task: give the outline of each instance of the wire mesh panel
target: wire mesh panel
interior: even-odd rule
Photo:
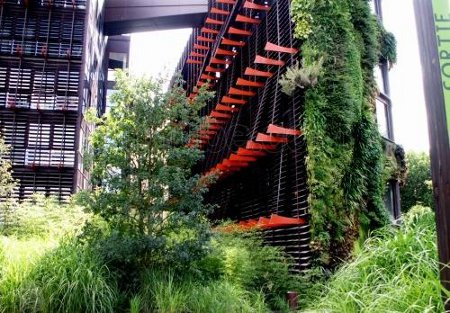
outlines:
[[[215,98],[199,113],[204,116],[209,116],[223,105],[231,106],[231,115],[221,122],[220,129],[209,138],[207,144],[202,146],[205,151],[205,159],[197,168],[199,172],[205,172],[218,165],[238,150],[245,147],[249,140],[255,141],[267,132],[270,124],[291,129],[300,129],[304,95],[299,91],[290,98],[282,93],[279,81],[288,66],[293,65],[298,57],[294,52],[300,43],[293,38],[293,27],[290,16],[290,0],[256,1],[237,1],[220,30],[202,62],[194,72],[190,66],[183,66],[183,73],[187,81],[187,91],[189,95],[204,74],[211,75],[211,65],[219,59],[226,60],[215,75],[214,84]],[[277,145],[276,149],[265,151],[265,155],[239,170],[226,175],[211,187],[206,200],[219,206],[211,216],[212,220],[230,219],[238,221],[268,217],[275,214],[287,217],[301,217],[308,220],[308,199],[307,176],[305,163],[306,155],[306,147],[303,136],[293,136],[284,143]],[[297,262],[293,270],[301,270],[307,267],[310,261],[309,236],[309,224],[284,227],[278,227],[264,231],[265,241],[270,244],[283,247]],[[210,7],[214,6],[214,1],[210,1]],[[232,52],[227,55],[226,49]]]

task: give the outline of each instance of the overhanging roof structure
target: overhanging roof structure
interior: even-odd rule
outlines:
[[[208,11],[208,0],[107,0],[105,6],[105,34],[111,36],[146,31],[196,27],[200,26],[204,20],[205,16]]]

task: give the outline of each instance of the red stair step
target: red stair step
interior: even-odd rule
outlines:
[[[206,17],[205,23],[208,24],[219,25],[223,25],[224,23],[224,22],[219,20],[213,19],[208,17],[207,19]]]
[[[217,30],[211,29],[206,27],[202,27],[201,30],[202,33],[208,33],[215,34],[219,34],[219,31]]]
[[[286,143],[290,140],[288,138],[284,137],[277,137],[269,135],[264,134],[262,133],[258,133],[255,141],[258,142],[263,142],[282,143]]]
[[[273,73],[272,73],[268,71],[264,71],[258,70],[248,67],[247,67],[244,74],[250,76],[254,76],[265,77],[269,78],[273,76]]]
[[[230,27],[228,31],[229,34],[232,34],[246,36],[251,36],[252,34],[252,32],[245,30],[234,27]]]
[[[274,43],[267,42],[265,48],[263,48],[267,51],[281,52],[293,54],[296,54],[299,50],[295,48],[285,47],[273,44]]]
[[[203,42],[207,42],[211,43],[215,42],[215,40],[211,38],[203,37],[205,36],[197,36],[197,40]]]
[[[239,104],[243,105],[247,103],[247,101],[245,100],[232,98],[227,96],[223,96],[225,97],[222,97],[222,101],[220,101],[224,103],[235,104]]]
[[[239,22],[252,24],[256,24],[257,25],[261,23],[261,20],[259,19],[252,18],[244,15],[238,14],[236,17],[236,21]]]
[[[268,126],[267,133],[270,134],[289,135],[299,136],[303,133],[302,132],[301,130],[293,129],[282,127],[272,124],[271,124]]]
[[[232,87],[231,86],[228,93],[231,95],[252,96],[255,96],[256,94],[256,93],[252,91],[248,91]]]
[[[245,46],[245,42],[241,41],[237,41],[225,38],[223,38],[221,44],[224,45],[237,46],[241,47]]]
[[[259,10],[264,11],[269,11],[270,9],[270,7],[269,6],[257,4],[252,1],[246,0],[244,4],[244,8]]]
[[[194,49],[203,50],[207,50],[211,49],[207,46],[200,45],[195,43],[194,46],[193,44]]]
[[[258,55],[255,58],[254,64],[255,63],[260,64],[271,65],[282,66],[286,63],[284,61],[280,60],[272,59],[268,58]]]
[[[231,13],[228,11],[224,10],[214,7],[212,7],[210,11],[210,13],[214,14],[223,15],[228,15]]]
[[[258,88],[263,87],[264,87],[264,83],[252,81],[241,78],[238,78],[236,85],[241,86],[258,87]]]

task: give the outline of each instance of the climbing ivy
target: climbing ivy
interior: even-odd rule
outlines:
[[[321,264],[332,267],[348,257],[361,231],[382,225],[388,220],[386,211],[383,204],[384,184],[383,179],[383,156],[382,141],[374,117],[374,107],[376,92],[376,85],[372,71],[379,61],[380,49],[379,30],[376,19],[372,14],[367,0],[292,0],[292,11],[293,21],[297,23],[295,34],[297,38],[302,39],[302,61],[305,67],[312,66],[321,60],[321,70],[316,84],[305,91],[305,109],[303,123],[308,152],[307,165],[308,174],[311,234],[312,238],[311,244]]]

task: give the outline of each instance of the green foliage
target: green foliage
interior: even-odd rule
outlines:
[[[143,300],[142,307],[149,311],[164,312],[268,312],[269,308],[287,312],[286,292],[290,290],[298,290],[299,282],[297,277],[289,273],[290,260],[279,249],[263,245],[261,239],[258,234],[235,234],[215,234],[212,240],[211,249],[206,257],[192,264],[190,271],[185,271],[151,268],[145,272],[141,281],[142,288],[139,297]]]
[[[379,31],[379,37],[380,51],[379,56],[380,62],[388,62],[390,68],[397,62],[397,42],[395,37],[392,33],[387,31],[384,27],[382,23],[378,23]]]
[[[147,313],[153,312],[162,313],[195,312],[227,313],[229,312],[256,313],[269,312],[264,302],[263,296],[258,293],[250,293],[246,291],[239,286],[224,280],[210,281],[201,284],[189,277],[185,276],[181,278],[170,271],[161,271],[149,270],[144,274],[143,281],[143,287],[139,298],[143,299],[142,312]]]
[[[317,84],[319,75],[322,68],[323,59],[322,58],[317,61],[318,62],[314,62],[310,65],[306,65],[303,60],[301,68],[298,63],[292,67],[288,68],[286,72],[282,77],[279,83],[282,87],[282,91],[287,95],[292,96],[296,88],[300,88],[303,89],[309,87],[313,87]]]
[[[17,184],[17,182],[13,179],[11,171],[11,163],[8,158],[9,150],[9,146],[5,144],[3,137],[0,136],[0,199],[1,197],[0,206],[0,234],[4,228],[9,226],[13,220],[11,218],[11,214],[16,204],[15,200],[10,197],[12,193]]]
[[[310,12],[311,8],[315,1],[301,0],[291,2],[291,13],[292,19],[295,24],[295,32],[298,37],[302,39],[307,39],[310,34],[312,33],[313,29],[312,30],[313,17]]]
[[[11,163],[7,157],[9,150],[9,146],[5,144],[3,137],[0,136],[0,198],[4,198],[10,196],[13,190],[16,185],[16,183],[12,177],[11,172]]]
[[[140,297],[138,296],[134,296],[130,301],[130,313],[140,313],[141,311],[141,305],[142,301]]]
[[[109,280],[108,270],[102,265],[91,249],[79,245],[74,242],[67,241],[57,248],[46,253],[32,262],[24,257],[18,267],[10,262],[5,270],[5,274],[0,283],[0,312],[40,312],[44,313],[69,312],[114,312],[117,296],[117,292]]]
[[[163,81],[131,77],[119,71],[116,84],[117,91],[112,97],[112,110],[101,118],[96,118],[94,113],[89,119],[98,125],[91,138],[92,152],[89,164],[92,175],[92,184],[96,187],[94,191],[80,196],[88,209],[105,220],[109,228],[109,232],[101,232],[90,229],[85,233],[93,240],[109,266],[126,279],[135,279],[133,271],[146,266],[158,264],[168,266],[188,267],[191,261],[203,255],[209,235],[209,225],[205,215],[211,207],[201,202],[206,191],[205,182],[199,175],[193,175],[192,168],[202,156],[202,152],[196,147],[187,147],[188,140],[198,128],[201,121],[197,111],[203,107],[211,95],[202,90],[193,102],[188,101],[179,81],[168,93],[163,90]]]
[[[40,237],[44,238],[52,236],[58,238],[67,233],[75,233],[81,229],[89,217],[83,210],[83,208],[72,203],[66,204],[62,204],[52,198],[40,194],[36,194],[21,203],[15,202],[11,209],[7,215],[7,220],[10,220],[0,230],[3,235],[14,236],[21,238]]]
[[[216,236],[214,244],[216,248],[220,250],[220,254],[224,276],[228,281],[240,286],[249,291],[261,291],[266,295],[267,299],[270,303],[278,296],[283,296],[291,289],[295,289],[295,279],[289,272],[289,265],[293,264],[281,249],[263,244],[259,234],[255,233],[247,233],[243,234],[235,233],[230,234],[221,234]]]
[[[411,152],[407,154],[406,159],[408,170],[407,178],[404,185],[401,189],[401,194],[402,210],[406,212],[410,208],[415,205],[419,204],[434,208],[434,202],[432,188],[431,168],[429,155],[425,153],[417,153]]]
[[[398,229],[389,226],[375,232],[374,236],[368,239],[362,251],[356,255],[355,259],[341,267],[326,284],[318,283],[317,289],[322,289],[323,293],[314,299],[310,299],[308,312],[365,312],[370,313],[399,312],[443,312],[444,310],[441,300],[442,289],[439,279],[439,268],[437,258],[436,236],[434,215],[429,208],[416,206],[404,217],[402,226]]]
[[[382,180],[383,172],[383,164],[381,140],[374,118],[373,107],[375,96],[375,82],[373,76],[373,70],[378,61],[377,54],[378,49],[376,21],[370,11],[369,4],[364,0],[293,0],[292,4],[294,17],[311,16],[311,31],[302,46],[303,66],[312,66],[320,59],[324,59],[317,85],[305,91],[305,110],[303,126],[306,138],[308,153],[307,164],[310,195],[309,199],[311,218],[312,246],[323,265],[332,266],[349,257],[360,230],[382,225],[388,220],[383,205],[384,184]],[[304,33],[296,31],[295,36],[305,39]]]

